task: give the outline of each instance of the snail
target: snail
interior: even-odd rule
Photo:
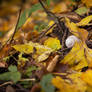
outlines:
[[[76,41],[79,42],[80,40],[80,39],[73,35],[70,36],[66,39],[65,44],[67,47],[68,48],[74,47],[73,46]]]

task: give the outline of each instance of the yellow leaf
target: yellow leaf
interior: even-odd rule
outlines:
[[[88,16],[83,19],[78,23],[77,22],[77,26],[84,26],[89,24],[89,23],[92,19],[92,15],[91,15],[89,16]]]
[[[85,41],[87,38],[88,34],[87,30],[80,28],[78,28],[78,27],[75,23],[71,22],[70,21],[68,18],[65,18],[66,22],[66,24],[70,30],[69,31],[73,34],[79,38],[83,41]]]
[[[87,25],[92,19],[92,15],[90,16],[89,16],[85,18],[78,23],[77,24],[72,22],[69,22],[71,21],[67,18],[65,18],[66,22],[66,24],[70,30],[71,34],[72,33],[80,39],[81,41],[75,44],[71,51],[67,54],[69,55],[66,55],[62,61],[64,63],[68,63],[69,65],[73,65],[73,67],[72,68],[76,70],[81,69],[83,67],[89,65],[87,66],[92,67],[92,49],[89,49],[86,44],[85,42],[87,38],[88,34],[88,31],[82,28],[79,28],[78,25]],[[74,64],[77,64],[75,67]]]
[[[44,51],[46,52],[42,53],[42,55],[40,55],[37,59],[38,63],[39,62],[46,60],[49,56],[52,51],[52,50],[48,51]]]
[[[78,28],[78,30],[79,38],[84,42],[85,42],[88,36],[88,31],[84,29],[80,28]]]
[[[88,69],[90,70],[88,70],[81,75],[81,79],[91,86],[92,86],[92,70]]]
[[[52,50],[57,50],[61,48],[60,41],[56,38],[51,38],[51,37],[47,39],[44,43],[44,45],[48,47],[54,49]]]
[[[54,23],[54,21],[50,21],[49,24],[49,26],[52,26]],[[51,33],[53,28],[51,28],[46,34],[46,35],[50,33]]]
[[[88,66],[87,60],[85,59],[84,50],[82,43],[83,42],[76,42],[71,51],[65,56],[63,60],[61,60],[61,63],[68,64],[71,66],[73,66],[71,67],[75,70],[79,70],[84,67],[87,66]],[[77,64],[77,65],[76,66],[76,64]]]
[[[86,84],[81,78],[82,73],[80,72],[77,72],[70,74],[66,77],[70,79],[71,79],[74,85],[76,85],[76,89],[80,90],[78,91],[81,92],[85,92],[87,88],[87,85]]]
[[[62,3],[57,4],[52,11],[54,13],[59,13],[67,11],[67,7],[65,3],[62,2]]]
[[[13,48],[20,52],[23,52],[29,54],[33,52],[33,46],[27,45],[29,44],[25,44],[23,45],[16,45],[12,46]]]
[[[92,7],[92,0],[81,0],[83,4],[84,3],[87,7]]]
[[[78,30],[78,28],[75,23],[71,22],[70,22],[69,18],[66,17],[65,20],[66,20],[66,24],[70,30],[68,31],[73,32],[74,35],[76,35],[78,34],[77,30]],[[76,34],[76,33],[77,33],[77,34]]]
[[[37,62],[40,62],[48,58],[49,54],[53,51],[52,49],[46,46],[38,44],[39,43],[28,42],[30,43],[27,43],[23,45],[16,45],[12,46],[14,49],[20,52],[29,54],[34,52],[34,47],[36,50],[36,52],[33,56]]]
[[[81,90],[77,89],[76,85],[68,82],[57,76],[55,76],[57,77],[52,79],[52,84],[58,89],[60,90],[57,92],[85,92],[83,91],[79,91]]]
[[[86,92],[92,92],[92,86],[88,86]]]
[[[85,56],[88,62],[90,68],[91,66],[92,68],[92,49],[86,47],[85,54],[87,56]]]

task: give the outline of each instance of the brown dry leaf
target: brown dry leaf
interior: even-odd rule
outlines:
[[[0,67],[5,67],[6,66],[6,62],[0,62]]]
[[[29,17],[26,21],[24,25],[22,26],[22,30],[27,32],[27,30],[33,30],[33,29],[35,25],[34,21],[33,23],[33,18],[31,17]]]
[[[52,11],[53,13],[57,13],[66,12],[68,10],[67,6],[64,2],[60,2],[62,3],[57,4]]]
[[[9,50],[11,49],[11,45],[9,44],[5,46],[3,48],[2,47],[0,48],[1,50],[0,50],[0,58],[7,56],[9,52]],[[1,48],[2,48],[2,49]]]

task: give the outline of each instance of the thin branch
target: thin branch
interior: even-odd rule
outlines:
[[[12,42],[14,37],[17,30],[17,28],[19,21],[22,9],[22,7],[19,11],[19,15],[18,18],[14,32],[12,36],[13,37],[11,37],[6,41],[4,45],[2,45],[2,48],[1,46],[0,51],[4,48],[5,44],[6,46],[7,44],[10,40],[10,44]]]
[[[49,27],[46,31],[42,32],[39,38],[39,39],[43,37],[48,31],[56,25],[56,23],[53,24],[53,25]]]
[[[6,82],[0,85],[0,87],[10,84],[12,85],[14,83],[11,81],[7,81],[9,82]]]
[[[50,16],[48,11],[45,7],[41,0],[39,0],[40,3],[46,13]]]
[[[60,20],[55,14],[47,10],[41,0],[39,0],[40,3],[47,15],[51,17],[52,19],[52,17],[56,19],[57,20],[57,24],[59,28],[62,33],[62,36],[64,32],[63,32]]]
[[[17,30],[17,27],[19,22],[22,9],[23,8],[20,8],[19,13],[18,19],[16,25],[14,32],[11,38],[10,43],[12,42],[14,37]]]
[[[9,82],[6,82],[2,84],[0,84],[0,87],[11,84],[11,85],[14,84],[12,81],[7,81]],[[23,79],[19,80],[20,82],[25,81],[35,81],[37,79],[33,78],[31,79]]]
[[[37,79],[33,78],[31,79],[23,79],[19,80],[20,82],[25,81],[35,81]]]
[[[55,22],[54,24],[50,26],[47,30],[41,32],[39,36],[40,37],[38,37],[32,41],[37,41],[43,37],[44,37],[47,32],[57,24]]]

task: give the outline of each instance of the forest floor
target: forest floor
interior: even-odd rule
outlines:
[[[10,1],[5,0],[1,0],[0,3],[0,92],[92,92],[92,0],[14,0],[8,0]]]

